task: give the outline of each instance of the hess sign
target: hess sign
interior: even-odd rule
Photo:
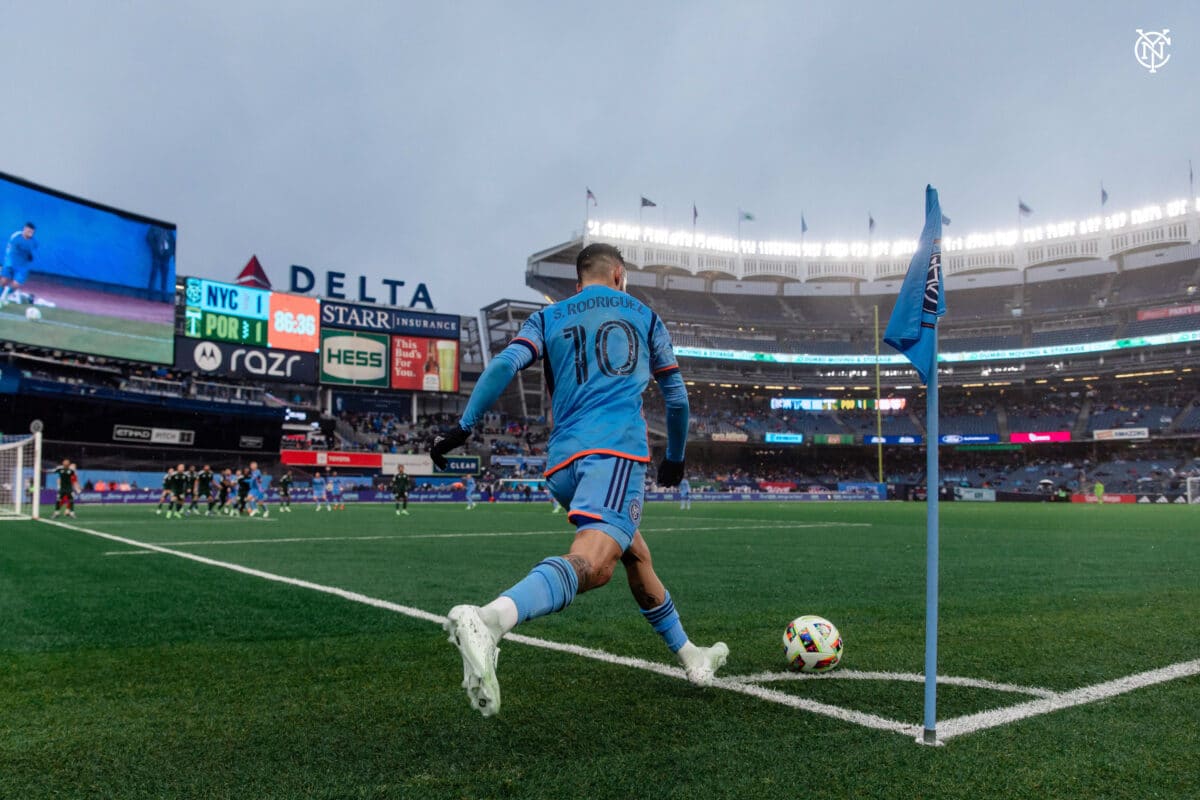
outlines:
[[[193,338],[315,353],[319,347],[319,301],[313,298],[293,296],[247,287],[188,277],[186,283],[184,321],[184,335]]]

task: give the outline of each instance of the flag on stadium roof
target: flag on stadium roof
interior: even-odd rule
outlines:
[[[936,321],[946,310],[944,296],[940,253],[942,217],[937,191],[931,186],[926,187],[926,219],[917,249],[912,258],[884,335],[884,341],[897,350],[911,362],[924,383],[928,384],[931,373],[936,369]]]
[[[251,258],[236,278],[235,283],[242,286],[271,290],[271,283],[255,254]]]
[[[589,187],[585,187],[586,191],[586,196],[585,200],[590,200],[593,205],[598,205],[598,203],[595,195]]]
[[[755,217],[753,213],[745,211],[739,209],[739,220],[744,221],[755,221]]]
[[[695,203],[693,203],[693,224],[694,226],[698,218],[698,211]]]
[[[641,208],[650,207],[657,207],[657,204],[653,201],[649,199],[642,195],[641,200]]]
[[[1104,187],[1101,181],[1101,187],[1100,198],[1102,207],[1107,203],[1108,199],[1108,194]]]
[[[803,213],[802,211],[801,220],[801,235],[807,233],[808,227]]]
[[[875,227],[875,220],[873,219],[873,215],[869,212],[868,228],[869,234],[873,234]]]
[[[951,219],[946,215],[943,212],[941,216],[943,226],[949,226],[951,223]]]
[[[1018,211],[1021,216],[1028,216],[1033,213],[1032,209],[1019,198],[1018,205]]]

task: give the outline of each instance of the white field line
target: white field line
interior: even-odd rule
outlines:
[[[1028,718],[1076,706],[1111,698],[1140,688],[1200,674],[1200,659],[1196,659],[1061,693],[1053,697],[1025,702],[1014,706],[971,714],[939,722],[937,728],[938,738],[943,740],[1007,724]]]
[[[1114,697],[1127,692],[1176,679],[1200,674],[1200,658],[1003,708],[941,721],[936,729],[940,741],[1019,721],[1031,717]],[[308,589],[438,624],[446,619],[439,615],[342,589],[275,574],[57,521],[42,519],[42,523],[107,539],[135,548],[174,556],[270,581]],[[716,678],[712,686],[865,726],[918,737],[922,727],[789,695],[745,682],[761,676]],[[635,668],[678,679],[686,679],[681,669],[664,664],[610,654],[603,651],[510,633],[506,640]],[[993,684],[983,688],[995,688],[1003,684]]]
[[[174,556],[270,581],[308,589],[438,624],[446,621],[443,616],[342,589],[284,576],[169,548],[53,520],[41,520],[47,524],[118,542],[127,546]],[[914,736],[919,732],[919,727],[869,714],[822,703],[743,683],[735,679],[715,679],[712,685],[717,687],[868,727]],[[619,656],[600,650],[545,640],[518,634],[510,634],[505,640],[651,672],[680,680],[687,680],[682,668],[631,657]]]
[[[242,539],[218,539],[160,542],[158,546],[167,547],[219,545],[269,544],[341,541],[366,541],[389,540],[511,537],[551,535],[570,535],[570,528],[565,526],[552,530],[501,532],[475,532],[408,534],[387,534],[359,536],[293,537]],[[868,527],[870,523],[782,523],[761,525],[728,525],[709,527],[679,527],[646,529],[647,534],[724,530],[735,531],[773,529],[795,529],[841,527]],[[109,551],[104,555],[131,554],[127,551]]]
[[[759,683],[795,680],[848,680],[885,681],[925,683],[925,676],[919,673],[875,672],[840,669],[830,673],[768,672],[744,676],[738,676],[738,680],[748,683]],[[949,685],[1028,695],[1045,698],[1059,698],[1061,694],[1048,689],[995,682],[979,679],[939,675],[937,679],[938,685]]]

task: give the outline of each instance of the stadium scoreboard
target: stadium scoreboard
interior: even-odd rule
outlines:
[[[320,348],[319,301],[315,298],[304,297],[196,278],[187,278],[185,292],[184,335],[190,338],[316,353]]]

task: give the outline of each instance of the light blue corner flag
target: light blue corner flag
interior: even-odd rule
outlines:
[[[916,251],[913,256],[884,335],[884,341],[910,360],[925,384],[935,368],[936,346],[936,320],[945,313],[941,258],[942,215],[937,191],[931,186],[926,186],[925,223]]]

